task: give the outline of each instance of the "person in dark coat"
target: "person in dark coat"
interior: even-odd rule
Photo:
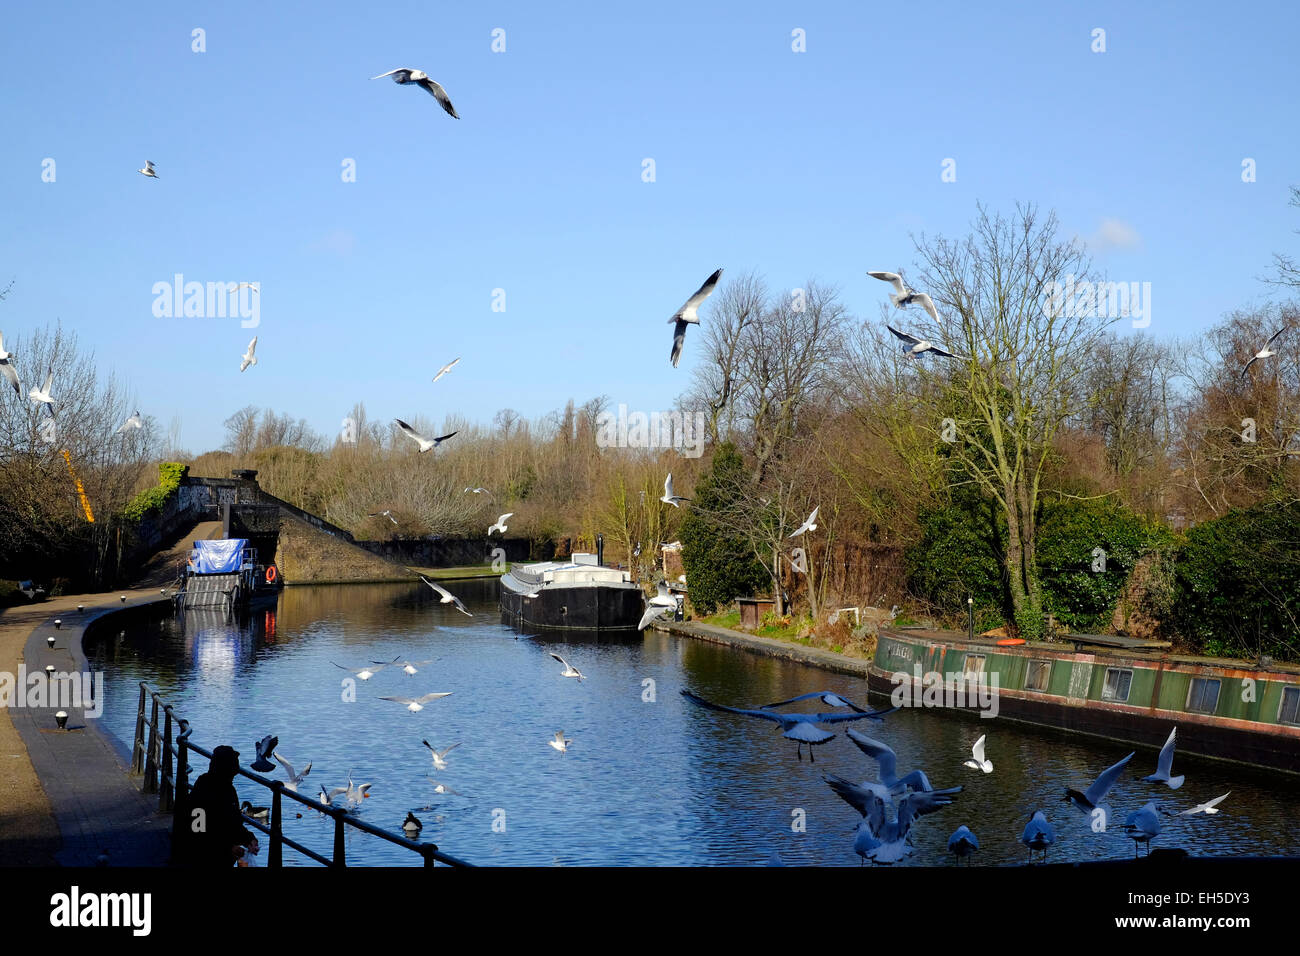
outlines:
[[[238,752],[223,744],[214,749],[208,771],[198,777],[190,791],[188,804],[190,820],[185,832],[189,832],[190,849],[188,860],[190,865],[202,867],[227,867],[242,860],[246,852],[257,853],[258,843],[255,834],[244,827],[233,780],[239,768]]]

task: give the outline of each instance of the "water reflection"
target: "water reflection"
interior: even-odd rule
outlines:
[[[140,680],[156,685],[193,725],[197,744],[231,743],[251,760],[254,740],[275,732],[284,755],[297,766],[314,763],[301,791],[372,782],[362,818],[397,832],[410,810],[425,823],[420,838],[475,863],[538,865],[645,864],[764,864],[776,850],[787,864],[857,865],[851,842],[858,817],[821,780],[827,770],[855,781],[875,777],[875,767],[842,734],[817,749],[817,762],[798,761],[775,725],[699,709],[679,696],[683,688],[719,703],[747,707],[824,689],[867,704],[862,680],[662,634],[518,633],[500,624],[494,581],[460,581],[451,587],[475,615],[467,618],[420,584],[288,588],[275,604],[231,619],[190,611],[183,617],[102,630],[88,648],[93,666],[106,668],[104,721],[121,740],[131,739]],[[921,820],[913,831],[913,864],[945,863],[947,837],[963,823],[981,840],[977,864],[1021,863],[1027,854],[1017,839],[1032,810],[1043,809],[1058,831],[1050,860],[1079,860],[1133,855],[1132,841],[1118,831],[1094,835],[1087,818],[1061,801],[1065,787],[1084,787],[1131,748],[1008,723],[909,709],[868,731],[897,750],[900,771],[923,767],[936,787],[965,786],[954,805]],[[1203,854],[1300,853],[1289,819],[1298,808],[1293,786],[1271,775],[1178,755],[1176,766],[1188,779],[1177,793],[1139,782],[1154,769],[1155,751],[1140,751],[1110,799],[1120,818],[1155,796],[1177,810],[1233,790],[1217,817],[1169,817],[1154,846],[1179,846]],[[410,853],[350,832],[347,858],[355,864],[416,865]],[[329,821],[309,811],[285,821],[288,834],[328,856],[334,829]],[[360,682],[332,665],[354,668],[399,657],[435,661],[410,677],[394,666]],[[980,733],[996,771],[988,775],[961,767]],[[451,692],[415,714],[378,697]],[[560,653],[588,677],[582,682],[561,677],[549,651]],[[439,749],[458,743],[445,770],[434,770],[424,740]],[[561,729],[574,742],[563,755],[547,744]],[[241,788],[241,797],[265,805],[266,792]],[[428,776],[459,792],[437,795]]]

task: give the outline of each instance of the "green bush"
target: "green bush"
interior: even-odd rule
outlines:
[[[1300,614],[1300,502],[1281,504],[1268,503],[1233,511],[1189,529],[1174,558],[1174,593],[1169,619],[1175,630],[1205,654],[1255,656],[1258,652],[1286,659],[1300,659],[1300,636],[1296,633]]]
[[[1044,597],[1044,608],[1070,629],[1108,629],[1116,604],[1123,593],[1138,559],[1170,538],[1168,531],[1109,499],[1087,500],[1065,498],[1044,503],[1040,510],[1036,542],[1036,556]]]
[[[691,604],[700,615],[711,615],[716,607],[728,605],[736,598],[770,586],[770,576],[745,544],[726,532],[709,514],[722,511],[730,502],[726,500],[725,489],[737,487],[745,479],[743,459],[733,444],[724,442],[714,453],[710,469],[695,486],[692,506],[681,523],[682,558],[689,586]]]
[[[973,599],[978,616],[1001,612],[1006,605],[1006,591],[1003,580],[1002,543],[1005,537],[1005,523],[990,502],[970,488],[955,489],[948,504],[923,509],[918,516],[921,528],[921,538],[904,552],[904,562],[910,591],[947,613],[966,613],[968,596]]]
[[[139,522],[152,511],[161,511],[167,500],[178,488],[188,469],[185,465],[173,462],[159,463],[159,485],[142,491],[126,505],[123,511],[123,517],[132,522]]]

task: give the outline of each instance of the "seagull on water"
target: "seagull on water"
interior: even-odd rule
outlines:
[[[723,270],[719,267],[668,321],[675,324],[673,343],[670,359],[673,366],[677,368],[684,343],[684,338],[688,324],[699,324],[698,308],[713,291],[718,282]]]
[[[450,372],[457,363],[462,359],[458,357],[451,362],[443,366],[438,372],[433,380],[434,383],[446,374]]]
[[[908,838],[914,818],[936,812],[952,803],[953,795],[962,791],[961,787],[910,793],[899,802],[891,820],[885,810],[893,805],[888,788],[877,784],[856,784],[832,774],[823,777],[834,792],[856,809],[864,817],[855,828],[854,849],[863,860],[881,864],[892,864],[910,853]]]
[[[434,786],[434,792],[440,795],[453,795],[460,796],[460,793],[444,785],[430,777],[426,777]]]
[[[829,724],[871,718],[877,718],[893,712],[896,708],[878,712],[841,714],[821,713],[812,714],[804,713],[784,714],[762,709],[752,710],[728,707],[710,702],[686,690],[680,692],[688,700],[700,706],[717,711],[755,717],[781,724],[782,736],[798,743],[797,756],[802,760],[802,746],[806,744],[810,746],[810,761],[815,762],[812,747],[833,739],[835,734],[818,728],[816,724]]]
[[[762,705],[762,709],[770,709],[805,700],[818,699],[828,706],[839,708],[848,708],[860,714],[866,714],[870,712],[856,705],[839,695],[829,691],[817,691],[797,696],[789,699]]]
[[[959,356],[939,348],[928,341],[920,339],[910,334],[895,329],[887,325],[886,328],[895,336],[906,344],[905,353],[909,358],[914,358],[926,352],[931,352],[944,357],[959,358]]]
[[[1271,350],[1270,346],[1283,332],[1287,331],[1287,327],[1285,326],[1271,336],[1266,343],[1264,348],[1253,356],[1248,362],[1242,372],[1242,378],[1245,378],[1250,367],[1257,361],[1278,355],[1278,352]]]
[[[35,403],[49,405],[51,414],[53,415],[53,404],[52,389],[53,373],[51,367],[47,372],[47,376],[43,384],[39,389],[35,387],[29,390],[29,397]]]
[[[413,698],[397,696],[384,696],[379,699],[397,702],[405,705],[412,714],[424,709],[425,704],[450,695],[454,692],[436,692],[423,695],[418,698]]]
[[[458,433],[454,431],[443,436],[431,439],[424,436],[402,420],[394,419],[401,431],[417,443],[419,447],[419,453],[423,453],[435,448],[444,441]]]
[[[921,769],[914,770],[902,777],[897,777],[897,755],[887,744],[869,737],[849,728],[846,732],[850,740],[865,754],[877,762],[879,781],[893,793],[900,793],[909,788],[914,791],[929,792],[934,790],[925,773]]]
[[[962,825],[951,835],[947,843],[948,849],[959,860],[969,856],[980,848],[977,839],[967,826]]]
[[[1139,844],[1146,843],[1149,856],[1150,851],[1150,841],[1160,834],[1162,828],[1160,820],[1158,803],[1151,801],[1138,810],[1129,814],[1124,825],[1124,829],[1135,842],[1135,858],[1138,854]]]
[[[1048,846],[1054,842],[1055,836],[1054,829],[1042,811],[1035,811],[1022,833],[1020,840],[1028,849],[1031,863],[1034,850],[1040,850],[1045,861]]]
[[[386,510],[378,513],[369,513],[367,517],[387,517],[394,525],[398,525],[398,523],[392,515],[391,510]]]
[[[159,178],[155,170],[155,164],[151,161],[146,160],[146,167],[138,170],[137,171],[145,176],[157,179]]]
[[[278,745],[278,736],[267,735],[255,743],[256,757],[250,768],[259,772],[266,772],[275,770],[275,764],[271,763],[270,756]]]
[[[986,735],[981,735],[975,742],[972,747],[972,758],[965,761],[962,766],[988,773],[993,772],[993,766],[991,761],[985,759],[984,744]]]
[[[440,595],[440,603],[454,603],[457,609],[468,616],[474,616],[466,608],[462,601],[444,588],[421,575],[421,580],[429,586]]]
[[[0,332],[0,371],[12,386],[16,394],[21,396],[20,384],[16,371],[10,361],[15,357],[15,353],[5,351],[3,341],[3,336]]]
[[[581,672],[570,664],[562,657],[554,652],[550,652],[550,656],[565,667],[561,675],[562,677],[575,678],[581,682],[586,678]]]
[[[1067,789],[1064,799],[1070,800],[1076,807],[1086,812],[1090,812],[1100,806],[1106,795],[1116,782],[1134,753],[1130,754],[1101,773],[1088,789],[1082,793],[1073,789]]]
[[[289,779],[284,785],[286,790],[297,792],[299,786],[310,771],[313,764],[309,761],[301,773],[296,773],[293,765],[285,758],[278,753],[273,751],[272,756],[284,769]]]
[[[389,76],[393,77],[394,82],[401,84],[414,83],[422,87],[433,96],[450,116],[460,119],[444,88],[422,71],[408,68],[399,68],[371,78],[373,80]]]
[[[1177,815],[1193,815],[1199,813],[1211,815],[1222,812],[1215,807],[1230,795],[1231,791],[1213,799],[1197,805],[1187,810],[1183,811]]]
[[[658,585],[658,594],[648,600],[646,610],[637,626],[637,630],[643,630],[655,618],[661,615],[675,610],[677,602],[675,597],[671,593],[666,581],[661,581]]]
[[[664,489],[664,494],[659,500],[675,507],[679,507],[679,502],[693,500],[689,498],[675,495],[673,487],[671,472],[665,478]]]
[[[143,421],[139,411],[137,410],[116,430],[115,434],[121,434],[129,430],[138,429],[143,429]]]
[[[255,350],[257,342],[256,335],[250,342],[245,353],[241,358],[240,372],[244,372],[248,366],[258,364],[255,355]]]
[[[1157,770],[1155,774],[1143,778],[1144,782],[1162,782],[1168,785],[1170,789],[1177,789],[1181,787],[1185,779],[1183,775],[1171,776],[1173,756],[1175,751],[1176,725],[1171,731],[1169,737],[1159,753]]]
[[[496,522],[489,526],[487,533],[489,537],[495,531],[499,531],[504,535],[507,530],[506,520],[513,516],[513,513],[506,513],[499,516]]]
[[[563,731],[555,732],[554,739],[547,742],[551,747],[562,753],[566,753],[572,739],[565,736]]]
[[[914,303],[920,305],[938,322],[938,315],[930,296],[926,293],[913,291],[907,288],[901,276],[896,273],[884,271],[869,271],[867,275],[880,280],[890,282],[896,291],[890,296],[891,300],[896,307],[901,309]]]
[[[421,831],[423,826],[421,821],[409,810],[406,819],[403,821],[402,828],[407,834],[417,834]]]
[[[357,669],[348,668],[333,662],[330,662],[335,666],[348,671],[363,681],[369,680],[376,673],[384,668],[397,662],[398,658],[396,658],[392,661],[381,664],[372,664],[368,666]]]
[[[440,751],[435,749],[426,739],[421,742],[431,751],[433,766],[438,770],[444,770],[448,767],[445,758],[450,752],[460,746],[460,742],[452,745]]]

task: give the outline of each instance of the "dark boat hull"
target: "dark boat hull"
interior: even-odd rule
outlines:
[[[516,626],[555,630],[598,630],[635,629],[643,612],[644,602],[641,591],[637,588],[590,586],[544,588],[532,596],[501,586],[499,604],[503,619]]]

